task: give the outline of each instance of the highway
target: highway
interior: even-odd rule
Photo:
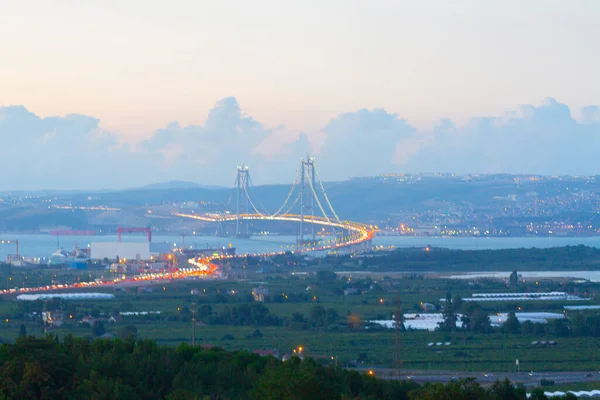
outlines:
[[[190,214],[174,212],[170,215],[184,218],[217,223],[222,222],[245,221],[276,221],[313,224],[340,229],[348,234],[340,238],[298,244],[288,251],[298,253],[333,250],[360,245],[369,244],[373,238],[377,227],[350,221],[344,221],[340,220],[330,203],[322,183],[319,178],[320,187],[326,203],[334,217],[329,219],[319,199],[315,190],[318,174],[315,168],[314,159],[308,156],[307,161],[301,160],[301,168],[298,172],[304,177],[299,181],[295,180],[289,193],[280,209],[271,215],[266,215],[259,212],[248,193],[249,174],[247,166],[238,167],[237,185],[238,195],[237,214]],[[287,251],[238,255],[237,256],[221,255],[211,258],[193,258],[188,260],[189,268],[181,268],[173,272],[155,273],[145,273],[129,278],[123,276],[108,280],[76,283],[72,284],[60,284],[27,288],[16,288],[0,290],[0,294],[10,294],[42,292],[78,288],[84,288],[110,285],[129,284],[133,282],[184,279],[195,276],[207,276],[214,275],[218,267],[211,261],[228,258],[252,256],[272,256],[286,253]],[[307,167],[310,172],[308,182],[314,201],[324,216],[290,214],[290,211],[299,199],[302,211],[302,196],[305,184],[304,178]],[[255,214],[240,212],[239,205],[241,190],[254,210]],[[300,182],[301,186],[299,196],[286,212],[282,212],[290,200],[295,188]],[[128,228],[136,230],[148,230],[148,240],[151,241],[151,231],[147,228]],[[18,240],[16,242],[18,255]]]
[[[303,216],[295,214],[274,215],[252,214],[242,214],[238,215],[232,214],[205,215],[178,213],[173,213],[174,216],[210,222],[226,222],[244,220],[261,220],[266,221],[301,222],[342,229],[353,233],[338,240],[329,240],[318,244],[298,246],[293,250],[296,252],[302,252],[332,250],[352,246],[371,241],[377,228],[370,225],[349,221],[336,221],[325,217],[311,216]]]
[[[349,221],[335,222],[327,218],[310,216],[302,216],[290,214],[278,216],[267,216],[260,214],[243,214],[239,216],[234,215],[218,216],[205,216],[193,214],[185,214],[177,213],[173,215],[181,217],[213,222],[240,220],[266,220],[296,222],[300,221],[343,229],[351,233],[339,240],[332,240],[298,246],[292,251],[297,253],[330,250],[366,243],[372,240],[375,230],[372,226]],[[174,272],[152,273],[146,273],[131,277],[118,277],[113,279],[101,281],[81,282],[70,284],[56,284],[38,287],[22,288],[12,288],[0,290],[0,294],[17,294],[43,292],[79,288],[89,288],[110,285],[130,284],[135,282],[184,279],[195,276],[209,276],[214,274],[218,267],[212,262],[217,259],[238,258],[250,255],[257,256],[271,256],[285,253],[285,251],[267,253],[234,255],[221,255],[213,258],[191,259],[187,261],[193,268],[181,268]]]
[[[499,372],[488,373],[480,372],[446,371],[401,371],[398,377],[392,369],[374,368],[356,368],[361,372],[368,373],[368,371],[373,371],[374,375],[383,379],[388,379],[413,380],[418,383],[432,382],[433,383],[446,383],[457,379],[474,378],[482,385],[490,385],[498,380],[503,380],[507,378],[517,384],[523,384],[527,387],[535,387],[539,386],[542,379],[554,381],[555,385],[559,385],[586,382],[599,382],[600,387],[600,375],[599,371],[577,371],[543,372]]]
[[[339,240],[330,240],[322,242],[301,245],[294,248],[293,252],[297,253],[330,250],[367,243],[373,238],[376,228],[368,225],[347,221],[335,222],[326,217],[306,216],[288,214],[277,216],[267,216],[260,214],[223,215],[205,215],[174,213],[175,216],[211,222],[217,222],[241,220],[267,220],[293,222],[302,222],[322,225],[346,230],[351,233]],[[211,258],[191,259],[187,261],[193,268],[181,268],[174,272],[154,273],[146,273],[131,277],[118,277],[113,279],[101,281],[81,282],[70,284],[57,284],[38,287],[22,288],[12,288],[0,290],[0,294],[17,294],[43,292],[79,288],[88,288],[109,285],[129,284],[133,282],[184,279],[195,276],[210,276],[216,272],[217,267],[212,261],[220,259],[245,257],[249,255],[256,256],[271,256],[287,253],[284,251],[277,252],[235,255],[221,255]]]
[[[71,284],[55,284],[37,287],[21,288],[12,288],[0,290],[0,294],[10,295],[19,294],[43,292],[51,292],[60,290],[101,287],[109,285],[128,285],[135,283],[162,281],[168,281],[193,277],[206,277],[214,274],[218,267],[213,263],[211,259],[207,259],[194,260],[194,268],[182,268],[175,271],[167,272],[159,272],[145,273],[131,277],[121,276],[113,279],[84,282],[78,282]]]

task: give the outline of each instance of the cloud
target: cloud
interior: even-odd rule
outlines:
[[[322,174],[330,180],[335,179],[345,179],[351,176],[370,176],[389,171],[393,166],[397,146],[404,140],[416,137],[417,130],[396,114],[391,114],[382,109],[367,110],[363,109],[354,112],[341,114],[329,122],[322,131],[327,135],[318,154],[317,161],[322,170]]]
[[[596,106],[587,106],[581,109],[581,123],[586,124],[596,124],[600,123],[600,107]]]
[[[73,114],[62,117],[41,118],[21,106],[0,107],[0,152],[5,168],[0,177],[0,188],[7,190],[28,189],[99,187],[119,187],[127,184],[143,174],[143,163],[135,161],[136,155],[131,153],[127,146],[119,146],[116,137],[100,129],[96,118]]]
[[[258,145],[273,138],[273,131],[252,118],[243,114],[239,104],[235,98],[229,97],[219,101],[210,111],[204,126],[194,125],[183,127],[176,123],[171,123],[166,127],[155,132],[152,137],[141,144],[140,151],[155,159],[160,166],[157,173],[158,180],[181,179],[215,185],[232,185],[236,175],[236,167],[243,163],[251,166],[251,175],[256,176],[254,169],[258,169],[270,160],[252,152]]]
[[[340,180],[358,176],[371,176],[386,172],[523,173],[588,175],[597,173],[600,167],[596,151],[600,146],[600,107],[592,105],[582,108],[578,119],[573,118],[569,107],[550,98],[539,105],[523,105],[497,116],[475,117],[460,127],[447,119],[441,119],[428,130],[418,130],[400,116],[382,109],[364,109],[335,116],[321,131],[322,146],[315,152],[315,134],[293,133],[280,126],[270,129],[244,113],[235,98],[229,97],[216,103],[203,125],[183,126],[174,121],[151,134],[148,139],[135,145],[119,143],[117,135],[101,128],[99,119],[88,116],[73,114],[62,117],[41,118],[22,106],[0,107],[0,156],[6,169],[0,176],[0,189],[7,190],[47,188],[77,189],[134,187],[169,180],[188,180],[204,184],[229,186],[233,184],[237,164],[249,165],[254,183],[291,183],[296,175],[300,158],[310,154],[315,156],[321,177],[326,180]]]
[[[250,166],[253,179],[257,183],[290,182],[294,179],[297,163],[291,161],[310,151],[310,144],[305,134],[288,136],[278,152],[267,154],[253,151],[258,147],[270,148],[269,142],[274,141],[273,130],[267,128],[250,116],[244,115],[236,99],[230,96],[217,102],[202,125],[181,126],[178,122],[173,122],[156,131],[146,140],[134,146],[127,143],[120,145],[116,135],[100,128],[98,119],[82,115],[41,118],[22,106],[0,107],[0,154],[12,172],[0,175],[0,189],[7,190],[51,188],[66,189],[115,188],[134,187],[167,180],[186,180],[213,185],[232,185],[236,174],[236,166],[244,163]]]
[[[279,151],[268,153],[262,153],[256,154],[253,160],[252,178],[254,183],[292,183],[298,174],[301,158],[306,159],[308,155],[312,154],[312,146],[306,134],[301,132],[295,141],[284,143]]]
[[[462,173],[518,173],[587,175],[596,174],[600,166],[595,150],[600,144],[600,123],[591,116],[597,116],[597,107],[586,107],[584,122],[578,122],[572,117],[569,107],[550,98],[538,106],[524,105],[499,117],[482,117],[474,118],[464,126],[457,127],[447,121],[435,128],[426,141],[403,165],[404,170],[415,171],[438,171]]]

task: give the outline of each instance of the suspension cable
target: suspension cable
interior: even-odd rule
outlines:
[[[234,194],[236,190],[237,182],[237,176],[236,179],[234,181],[233,188],[231,189],[229,199],[227,203],[227,207],[231,210],[231,203],[233,199]]]
[[[267,209],[262,203],[259,198],[257,201],[257,203],[261,210],[263,210],[264,214],[263,216],[265,215],[269,215],[269,213]],[[250,175],[248,175],[248,186],[250,187],[254,187],[254,185],[253,183]],[[249,194],[248,195],[249,197]]]
[[[309,185],[312,191],[314,197],[324,217],[327,221],[328,223],[332,223],[331,222],[324,209],[322,206],[320,201],[318,197],[311,179],[309,179]],[[314,165],[313,163],[313,167],[314,169]]]
[[[250,196],[246,187],[244,187],[244,191],[250,204],[256,213],[262,217],[266,216],[259,211],[258,210],[254,204]]]
[[[289,214],[294,207],[298,202],[300,198],[300,194],[297,195],[295,199],[291,205],[286,211],[286,212],[282,214],[285,215]]]
[[[274,217],[278,216],[285,207],[290,199],[293,193],[299,179],[298,179],[301,172],[301,169],[299,169],[296,177],[293,183],[290,191],[287,196],[287,197],[281,207],[273,214],[270,216]]]
[[[313,164],[313,168],[314,168],[322,191],[324,195],[324,197],[331,211],[335,217],[335,218],[338,223],[342,223],[340,219],[333,208],[330,201],[329,200],[326,192],[325,191],[322,181],[320,178],[318,171]]]

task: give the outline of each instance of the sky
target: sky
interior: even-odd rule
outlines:
[[[600,141],[600,54],[600,2],[593,0],[415,0],[303,0],[205,1],[201,0],[84,2],[73,0],[0,2],[0,156],[15,169],[0,177],[0,190],[124,188],[168,180],[187,180],[209,185],[231,185],[238,164],[248,163],[255,183],[292,183],[301,156],[314,154],[324,181],[391,172],[595,174],[600,170],[600,159],[591,152]]]

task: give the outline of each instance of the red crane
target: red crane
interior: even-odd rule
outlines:
[[[121,241],[122,235],[122,233],[146,232],[148,242],[151,242],[151,229],[150,227],[142,228],[136,228],[118,227],[117,229],[118,237],[118,241]]]

